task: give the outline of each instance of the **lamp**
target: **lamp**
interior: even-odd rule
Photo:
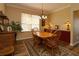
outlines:
[[[64,24],[67,26],[67,30],[70,30],[70,25],[71,25],[69,21],[68,21]]]
[[[41,19],[47,19],[47,17],[44,13],[44,6],[42,2],[42,10]]]
[[[42,26],[45,26],[45,21],[47,18],[47,17],[44,13],[44,6],[42,2],[42,7],[41,11],[42,9],[41,18],[42,22]]]

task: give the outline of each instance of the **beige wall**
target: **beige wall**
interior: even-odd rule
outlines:
[[[14,22],[21,21],[21,13],[26,13],[35,15],[36,13],[36,15],[39,14],[35,11],[30,10],[26,9],[23,9],[23,6],[22,9],[14,6],[7,6],[6,4],[5,10],[6,8],[5,12],[8,17],[10,20],[10,21],[14,21],[12,20],[16,21]],[[20,6],[19,5],[19,7],[20,7]]]
[[[74,42],[77,43],[79,42],[79,25],[78,27],[79,23],[79,9],[78,11],[74,11],[73,18],[74,23],[73,21],[74,27],[74,32],[73,30],[74,34]]]
[[[17,35],[17,40],[21,40],[25,39],[32,38],[32,33],[30,32],[18,32]]]
[[[74,11],[79,10],[79,3],[73,3],[75,4],[71,4],[71,6],[73,10]]]
[[[52,13],[50,16],[51,16],[50,19],[51,19],[50,22],[51,22],[53,26],[58,25],[59,25],[60,29],[62,30],[66,30],[66,25],[65,24],[68,20],[71,24],[71,11],[70,7],[63,9]]]
[[[17,22],[21,22],[21,14],[22,12],[32,14],[37,14],[39,14],[35,12],[35,13],[34,12],[33,10],[33,12],[30,10],[18,8],[16,7],[6,6],[5,9],[6,9],[5,12],[8,17],[10,22],[13,21]],[[31,32],[20,32],[19,34],[18,32],[17,39],[18,40],[24,39],[27,38],[32,37]]]
[[[4,9],[6,9],[5,12],[7,16],[8,17],[10,22],[12,21],[19,22],[21,21],[21,17],[20,14],[21,16],[21,11],[19,9],[12,7],[5,6],[7,7]]]
[[[0,3],[0,11],[6,12],[5,11],[5,5],[2,3]]]

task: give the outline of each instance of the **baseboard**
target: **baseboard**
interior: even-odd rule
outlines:
[[[71,43],[70,46],[74,46],[78,44],[79,42],[78,40],[76,43],[75,41],[72,45]]]
[[[17,38],[16,40],[20,40],[29,39],[33,37],[28,37],[26,38],[18,38],[20,39]]]

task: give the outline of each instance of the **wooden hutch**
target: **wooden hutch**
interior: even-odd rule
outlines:
[[[0,26],[0,30],[0,55],[4,56],[5,55],[9,55],[14,53],[14,49],[15,39],[15,32],[11,32],[7,31],[4,27],[6,27],[4,26],[9,24],[9,18],[8,20],[7,16],[5,16],[2,12],[1,10],[0,12],[0,25],[3,26],[4,30],[3,31]]]

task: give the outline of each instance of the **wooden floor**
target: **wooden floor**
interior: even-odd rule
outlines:
[[[30,55],[27,48],[25,44],[27,42],[24,42],[28,40],[26,39],[24,40],[18,40],[15,47],[15,56],[19,55],[20,56],[30,56]],[[67,49],[73,53],[72,55],[75,54],[77,56],[79,56],[79,44],[73,47],[70,46],[65,43],[61,42],[60,43],[64,48],[65,46],[64,50],[66,48]],[[30,49],[32,50],[31,47]],[[68,52],[67,50],[66,52]],[[66,56],[68,56],[67,54]]]

